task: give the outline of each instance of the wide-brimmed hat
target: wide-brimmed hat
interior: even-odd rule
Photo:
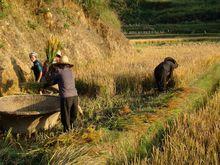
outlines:
[[[56,53],[56,56],[62,57],[62,54],[60,50],[59,49]]]
[[[61,64],[66,64],[72,66],[74,65],[69,62],[69,58],[68,57],[64,55],[64,56],[61,57],[60,65]]]

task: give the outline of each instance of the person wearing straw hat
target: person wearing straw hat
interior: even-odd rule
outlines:
[[[61,121],[63,125],[65,133],[66,132],[73,128],[73,124],[77,117],[78,107],[78,96],[77,91],[75,85],[75,77],[73,73],[72,74],[72,69],[73,65],[69,63],[69,61],[68,57],[64,55],[64,56],[61,57],[61,61],[58,63],[52,64],[56,67],[56,71],[51,75],[51,80],[44,85],[44,88],[57,84],[58,84],[59,90],[60,99],[61,113]]]
[[[60,63],[62,55],[61,51],[59,49],[56,53],[56,55],[55,55],[53,63]]]

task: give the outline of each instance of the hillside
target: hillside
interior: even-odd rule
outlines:
[[[61,41],[63,45],[62,53],[68,55],[73,63],[77,65],[81,63],[85,63],[98,58],[103,58],[114,55],[125,54],[131,54],[133,51],[127,40],[120,31],[120,27],[116,27],[112,25],[101,16],[103,15],[98,16],[88,12],[77,2],[68,0],[63,1],[43,0],[36,1],[32,0],[28,1],[24,0],[1,0],[0,3],[0,60],[0,94],[10,94],[19,93],[21,84],[33,78],[30,69],[31,65],[32,65],[27,55],[32,51],[38,52],[41,60],[45,60],[45,48],[47,39],[52,35],[57,36]]]
[[[123,23],[125,31],[138,31],[142,30],[154,32],[179,33],[214,33],[219,32],[220,18],[220,1],[216,0],[168,0],[164,1],[160,0],[119,0],[121,1],[112,0],[111,3],[112,6],[118,14],[120,18]],[[135,29],[130,29],[129,25],[140,25]]]

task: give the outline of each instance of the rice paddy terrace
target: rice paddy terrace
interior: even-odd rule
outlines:
[[[31,139],[23,135],[12,135],[11,131],[2,133],[0,143],[1,147],[0,154],[2,162],[11,163],[15,162],[22,163],[29,163],[33,164],[37,162],[41,164],[49,163],[54,164],[85,164],[118,164],[135,162],[146,163],[145,159],[153,161],[151,158],[152,149],[160,145],[167,130],[165,126],[170,125],[177,117],[183,113],[192,113],[200,107],[203,107],[209,99],[218,88],[220,78],[219,55],[219,42],[213,41],[182,42],[170,43],[161,39],[165,44],[160,45],[154,44],[133,44],[139,53],[130,57],[129,63],[124,57],[111,57],[107,64],[104,60],[96,61],[108,67],[109,63],[115,63],[117,60],[120,66],[114,65],[116,70],[120,67],[123,75],[129,75],[130,71],[126,67],[134,64],[133,70],[139,78],[132,79],[136,81],[130,81],[129,77],[120,81],[120,92],[113,95],[99,95],[95,98],[90,98],[86,96],[81,97],[81,105],[85,114],[83,118],[79,117],[75,129],[68,133],[62,133],[62,127],[59,123],[57,127],[49,131],[39,132],[33,134]],[[137,84],[142,82],[142,71],[146,70],[144,75],[149,79],[148,83],[152,81],[150,77],[152,63],[158,63],[165,55],[171,53],[177,60],[180,65],[175,74],[177,79],[178,84],[176,88],[166,93],[159,94],[155,92],[151,86],[144,91],[140,90]],[[102,70],[107,76],[121,74],[113,70],[106,69],[109,71]],[[94,68],[93,62],[87,66],[99,71],[101,66]],[[80,74],[82,68],[76,72]]]

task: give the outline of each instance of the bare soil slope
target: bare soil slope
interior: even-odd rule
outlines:
[[[0,95],[5,94],[13,94],[21,92],[19,86],[22,83],[31,79],[32,74],[30,69],[31,63],[28,58],[28,54],[32,51],[38,52],[41,60],[45,60],[45,42],[52,34],[57,36],[62,41],[64,49],[62,50],[64,54],[68,55],[73,63],[80,60],[87,61],[96,58],[100,58],[122,54],[132,54],[133,51],[128,41],[120,31],[119,29],[115,29],[105,24],[99,19],[94,20],[87,17],[84,13],[81,7],[80,7],[71,1],[65,1],[65,3],[61,0],[53,1],[49,3],[44,2],[38,6],[38,1],[30,0],[8,0],[9,7],[7,10],[7,16],[0,20]],[[49,9],[51,15],[47,17],[45,10]]]

